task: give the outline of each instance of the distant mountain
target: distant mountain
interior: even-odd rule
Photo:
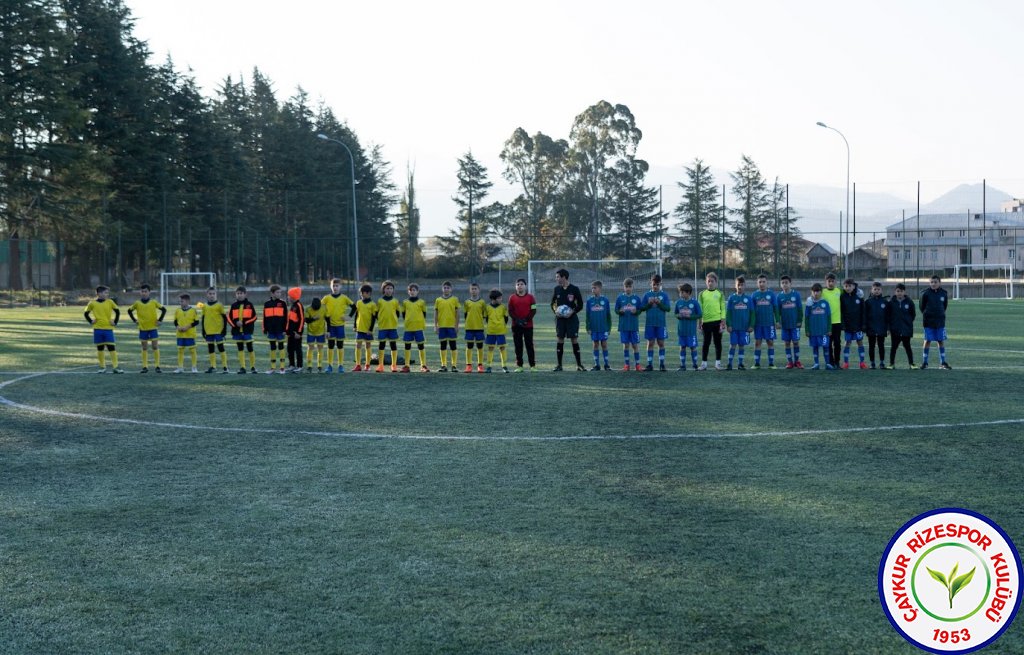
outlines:
[[[986,213],[1000,212],[1001,203],[1014,199],[1010,194],[990,186],[984,188],[982,184],[961,184],[938,198],[922,206],[921,211],[922,215],[929,214],[967,213],[968,211],[981,213],[983,204],[983,192]]]

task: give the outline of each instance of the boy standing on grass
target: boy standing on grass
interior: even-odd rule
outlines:
[[[805,310],[805,322],[810,345],[813,350],[814,363],[812,370],[822,370],[819,359],[819,347],[823,352],[825,363],[824,369],[833,371],[834,367],[830,362],[829,340],[832,326],[831,307],[829,302],[822,297],[822,285],[815,283],[811,289],[811,299]]]
[[[227,310],[219,301],[217,295],[216,287],[209,287],[206,292],[207,301],[202,312],[202,333],[207,344],[209,357],[209,367],[205,373],[210,374],[216,371],[216,350],[220,353],[223,374],[228,374],[227,361],[224,340],[226,334],[227,324],[226,318]]]
[[[312,373],[315,353],[315,360],[318,374],[324,372],[322,365],[324,345],[326,341],[326,318],[324,309],[320,298],[314,297],[305,315],[306,321],[306,341],[307,345],[306,358],[307,373]]]
[[[425,357],[425,340],[424,333],[426,322],[426,302],[418,297],[419,289],[418,284],[410,283],[407,288],[408,298],[402,302],[402,312],[404,332],[403,337],[405,349],[405,363],[401,372],[410,372],[411,356],[411,350],[413,341],[417,344],[420,372],[429,372]]]
[[[395,285],[391,280],[385,280],[381,286],[382,297],[377,301],[378,342],[378,365],[375,372],[384,373],[384,355],[386,342],[390,349],[391,359],[390,369],[392,373],[398,372],[397,360],[398,321],[400,310],[400,302],[394,297]]]
[[[484,373],[483,359],[484,331],[485,327],[484,318],[484,310],[487,303],[480,296],[479,284],[472,282],[469,290],[470,296],[463,305],[465,325],[466,355],[466,364],[465,373],[473,373],[473,351],[475,348],[477,355],[477,372]]]
[[[127,310],[130,319],[138,325],[142,354],[142,368],[140,373],[148,373],[149,347],[153,352],[155,372],[161,373],[158,343],[158,326],[163,320],[167,310],[163,305],[151,298],[151,288],[147,283],[140,286],[140,299],[134,302]]]
[[[911,369],[916,369],[914,362],[911,344],[914,322],[916,318],[916,309],[914,303],[906,294],[904,284],[898,283],[895,287],[895,296],[890,300],[889,311],[889,330],[891,334],[890,361],[890,368],[895,369],[895,358],[899,345],[903,345]]]
[[[336,363],[338,373],[344,373],[344,358],[345,320],[354,313],[353,302],[349,297],[341,292],[342,282],[340,278],[333,278],[330,282],[331,292],[322,298],[321,303],[324,312],[327,334],[328,359],[326,369],[326,373],[332,373]]]
[[[775,369],[774,360],[775,355],[774,346],[774,341],[776,337],[776,297],[774,292],[768,288],[767,276],[761,273],[757,279],[757,290],[751,296],[753,307],[753,316],[755,347],[755,356],[754,369],[760,369],[761,355],[761,342],[766,341],[768,357],[768,368]]]
[[[867,369],[863,343],[864,319],[864,302],[859,296],[856,283],[850,278],[843,281],[843,293],[840,299],[841,322],[845,336],[845,344],[843,350],[843,360],[841,369],[845,370],[849,368],[850,345],[852,341],[857,341],[860,369]]]
[[[461,304],[457,297],[452,295],[453,287],[449,280],[442,283],[442,295],[436,299],[434,304],[435,316],[434,328],[439,340],[441,366],[439,372],[447,372],[449,351],[450,357],[451,372],[457,372],[457,345],[458,313],[461,308]]]
[[[799,359],[800,328],[803,322],[804,312],[800,293],[792,288],[791,276],[783,275],[780,280],[781,290],[776,299],[777,305],[777,317],[781,331],[781,338],[784,342],[787,360],[786,369],[802,369],[803,366]]]
[[[750,343],[750,333],[753,329],[752,324],[752,310],[753,304],[750,296],[744,293],[745,281],[744,276],[738,276],[735,281],[735,292],[727,299],[725,315],[726,328],[730,335],[730,346],[728,363],[725,370],[732,370],[735,352],[738,348],[738,370],[745,370],[744,361],[744,347]]]
[[[835,367],[839,367],[842,331],[841,308],[840,302],[842,291],[837,285],[837,276],[833,273],[829,273],[826,277],[825,283],[821,296],[830,304],[831,318],[832,322],[829,341],[830,349],[828,353],[828,362]]]
[[[522,372],[524,368],[523,351],[525,347],[527,361],[531,372],[536,370],[535,352],[533,338],[533,318],[536,314],[536,300],[533,294],[528,293],[526,279],[518,278],[515,284],[515,292],[509,299],[507,305],[509,316],[511,322],[516,361],[516,372]]]
[[[506,363],[506,326],[509,320],[506,306],[502,302],[503,294],[499,289],[495,288],[489,292],[489,302],[484,309],[484,317],[486,322],[485,331],[485,342],[487,346],[487,366],[485,370],[488,374],[492,371],[494,352],[496,345],[499,351],[502,369],[503,373],[510,373]]]
[[[602,294],[603,284],[600,280],[593,282],[591,287],[592,295],[587,301],[585,307],[585,329],[590,334],[593,345],[594,366],[591,371],[601,371],[599,356],[599,352],[603,354],[604,370],[611,370],[609,363],[607,342],[610,329],[611,316],[610,303]]]
[[[231,306],[226,317],[232,332],[232,338],[237,344],[239,367],[238,374],[246,374],[246,353],[248,357],[248,362],[251,374],[257,373],[255,366],[255,355],[253,347],[253,334],[257,316],[254,305],[247,298],[247,289],[243,286],[238,286],[235,291],[236,300]]]
[[[715,349],[715,370],[722,370],[721,362],[722,346],[722,334],[726,331],[725,314],[726,299],[722,291],[718,289],[718,275],[711,271],[705,277],[706,289],[701,291],[697,298],[701,306],[702,317],[698,324],[698,329],[703,332],[702,355],[702,363],[698,370],[707,370],[708,355],[710,347],[713,341]]]
[[[659,371],[666,372],[665,357],[665,341],[667,337],[667,314],[671,311],[672,307],[670,296],[662,288],[662,277],[655,273],[651,278],[651,290],[645,293],[641,300],[640,308],[645,314],[645,338],[647,342],[647,364],[645,371],[653,371],[654,345],[658,345]]]
[[[302,339],[306,324],[305,309],[301,301],[301,287],[292,287],[287,291],[291,304],[288,311],[286,329],[288,361],[288,372],[299,373],[303,370],[303,347]]]
[[[582,365],[580,347],[578,342],[579,322],[579,314],[584,308],[584,300],[579,288],[569,282],[569,271],[563,268],[555,272],[557,286],[554,289],[550,305],[553,312],[557,312],[557,308],[564,305],[570,307],[571,311],[567,317],[556,316],[556,352],[557,364],[554,371],[561,371],[562,367],[564,351],[564,339],[569,338],[571,342],[574,356],[577,366],[577,371],[581,372],[586,370]]]
[[[623,371],[630,371],[630,348],[632,348],[635,370],[641,370],[639,348],[639,318],[638,314],[641,301],[640,296],[634,293],[634,282],[632,278],[626,278],[623,282],[623,292],[618,295],[615,305],[615,312],[618,316],[618,329],[620,336],[620,342],[623,346],[624,362]]]
[[[701,308],[699,302],[692,298],[693,288],[689,283],[683,283],[678,286],[680,298],[675,304],[674,313],[678,321],[677,326],[680,363],[678,370],[686,371],[686,359],[685,354],[686,348],[690,348],[693,366],[696,371],[698,365],[697,340],[697,328],[698,322],[701,317]]]
[[[363,284],[360,288],[360,299],[354,304],[356,339],[356,351],[354,372],[364,371],[369,372],[371,368],[371,356],[374,326],[376,321],[378,306],[372,299],[372,287],[368,284]],[[364,365],[360,366],[361,354]]]
[[[106,369],[105,358],[105,351],[110,353],[112,373],[119,374],[125,373],[119,366],[115,343],[114,328],[119,320],[120,312],[116,303],[109,298],[109,287],[101,285],[96,288],[97,298],[89,302],[84,313],[84,317],[93,328],[93,338],[97,351],[99,366],[98,373],[105,373]]]
[[[185,350],[189,352],[191,363],[191,373],[198,373],[197,364],[197,353],[195,340],[196,334],[196,328],[199,324],[199,316],[196,308],[190,305],[190,294],[184,293],[179,296],[179,306],[176,310],[174,321],[177,335],[177,359],[178,365],[174,373],[179,374],[184,373],[184,362]]]
[[[281,297],[283,290],[281,286],[274,284],[269,289],[270,298],[264,303],[263,318],[263,333],[268,338],[269,348],[270,368],[265,372],[269,374],[278,373],[285,374],[286,352],[285,345],[288,307]],[[278,364],[280,360],[280,371],[275,370]]]
[[[938,343],[940,359],[940,367],[945,370],[951,370],[951,366],[946,362],[945,343],[947,336],[945,327],[946,313],[948,305],[948,294],[940,285],[941,281],[938,275],[933,275],[930,279],[929,288],[923,292],[920,303],[924,332],[923,356],[921,368],[925,370],[928,366],[930,344],[933,340]]]
[[[876,369],[876,344],[878,355],[878,364],[881,369],[886,369],[885,339],[888,328],[889,299],[882,295],[882,284],[876,280],[872,285],[870,294],[864,304],[864,324],[868,339],[868,351],[871,369]]]

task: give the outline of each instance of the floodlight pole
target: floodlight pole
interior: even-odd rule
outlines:
[[[847,156],[846,195],[846,206],[847,236],[849,232],[850,200],[850,147],[848,141],[841,131],[818,120],[816,124],[824,128],[834,131],[841,136],[846,146]],[[847,251],[844,257],[844,277],[849,279],[849,268],[848,264],[849,254]],[[843,245],[843,240],[842,227],[841,225],[840,242],[840,251],[844,250]],[[845,250],[849,250],[849,244],[847,243]]]
[[[360,272],[358,241],[357,211],[356,202],[356,184],[353,154],[347,145],[341,141],[330,137],[322,133],[317,135],[319,139],[335,143],[343,147],[350,159],[351,188],[352,194],[353,236],[354,265],[355,269],[353,278],[354,284],[358,285],[361,279]]]

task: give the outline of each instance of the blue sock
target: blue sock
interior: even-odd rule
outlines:
[[[638,349],[634,351],[634,363],[639,365],[640,361],[640,356],[639,351]]]
[[[929,347],[928,349],[927,347],[923,349],[923,363],[926,364],[928,363],[929,355]]]
[[[739,345],[738,350],[738,362],[741,367],[744,363],[744,347]]]
[[[945,350],[945,346],[940,344],[939,349],[940,356],[940,360],[941,364],[946,362]]]
[[[793,356],[794,362],[798,362],[799,360],[799,355],[800,349],[798,344],[794,343],[792,350],[793,350]]]
[[[698,368],[698,356],[697,349],[695,348],[691,348],[692,363],[694,368]]]
[[[769,347],[767,350],[768,356],[769,366],[774,366],[775,356],[775,352],[774,347]]]
[[[755,365],[759,366],[760,365],[761,357],[761,350],[762,349],[758,348],[755,351]]]
[[[630,362],[629,350],[630,350],[628,346],[624,347],[624,366],[629,366]]]
[[[843,361],[844,363],[848,363],[849,359],[849,354],[850,346],[849,342],[847,342],[843,350]]]
[[[681,366],[685,366],[686,360],[685,352],[685,348],[680,348],[679,357]]]
[[[599,350],[595,348],[592,352],[595,365],[595,366],[599,365]]]
[[[735,348],[734,346],[729,348],[728,366],[732,366],[735,355]]]
[[[604,365],[607,366],[609,365],[609,352],[607,349],[603,349],[602,352]]]
[[[859,359],[861,363],[864,363],[865,359],[865,350],[863,345],[858,345],[858,351]]]
[[[653,363],[654,352],[652,348],[647,349],[647,361],[648,365],[652,365]]]
[[[819,347],[814,345],[813,350],[813,355],[814,365],[817,366],[820,364],[819,359]]]
[[[793,362],[794,357],[793,359],[792,348],[788,346],[786,347],[785,348],[786,358],[788,362]]]
[[[659,362],[661,366],[665,365],[666,350],[664,347],[660,347],[658,353],[659,351]]]

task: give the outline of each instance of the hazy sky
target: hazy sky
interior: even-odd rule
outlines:
[[[851,178],[862,191],[889,191],[910,199],[920,179],[925,201],[962,182],[987,182],[1017,196],[1024,195],[1022,50],[1019,30],[1024,23],[1024,3],[1007,1],[866,1],[844,4],[815,1],[631,2],[535,0],[501,3],[438,0],[378,2],[223,0],[125,0],[136,19],[135,36],[148,42],[157,64],[170,54],[180,70],[189,68],[209,95],[227,75],[248,79],[256,66],[273,81],[282,101],[301,85],[314,101],[322,98],[367,143],[381,144],[401,187],[407,165],[414,167],[423,210],[423,235],[447,231],[456,209],[446,199],[454,193],[456,159],[470,149],[488,167],[497,199],[511,195],[497,155],[515,127],[566,139],[575,115],[601,99],[629,106],[644,134],[638,154],[654,166],[678,168],[678,175],[661,183],[683,179],[682,166],[698,157],[714,167],[735,170],[743,153],[751,156],[766,176],[794,184],[845,187],[846,149],[839,135],[814,125],[819,119],[843,131],[851,146]]]

